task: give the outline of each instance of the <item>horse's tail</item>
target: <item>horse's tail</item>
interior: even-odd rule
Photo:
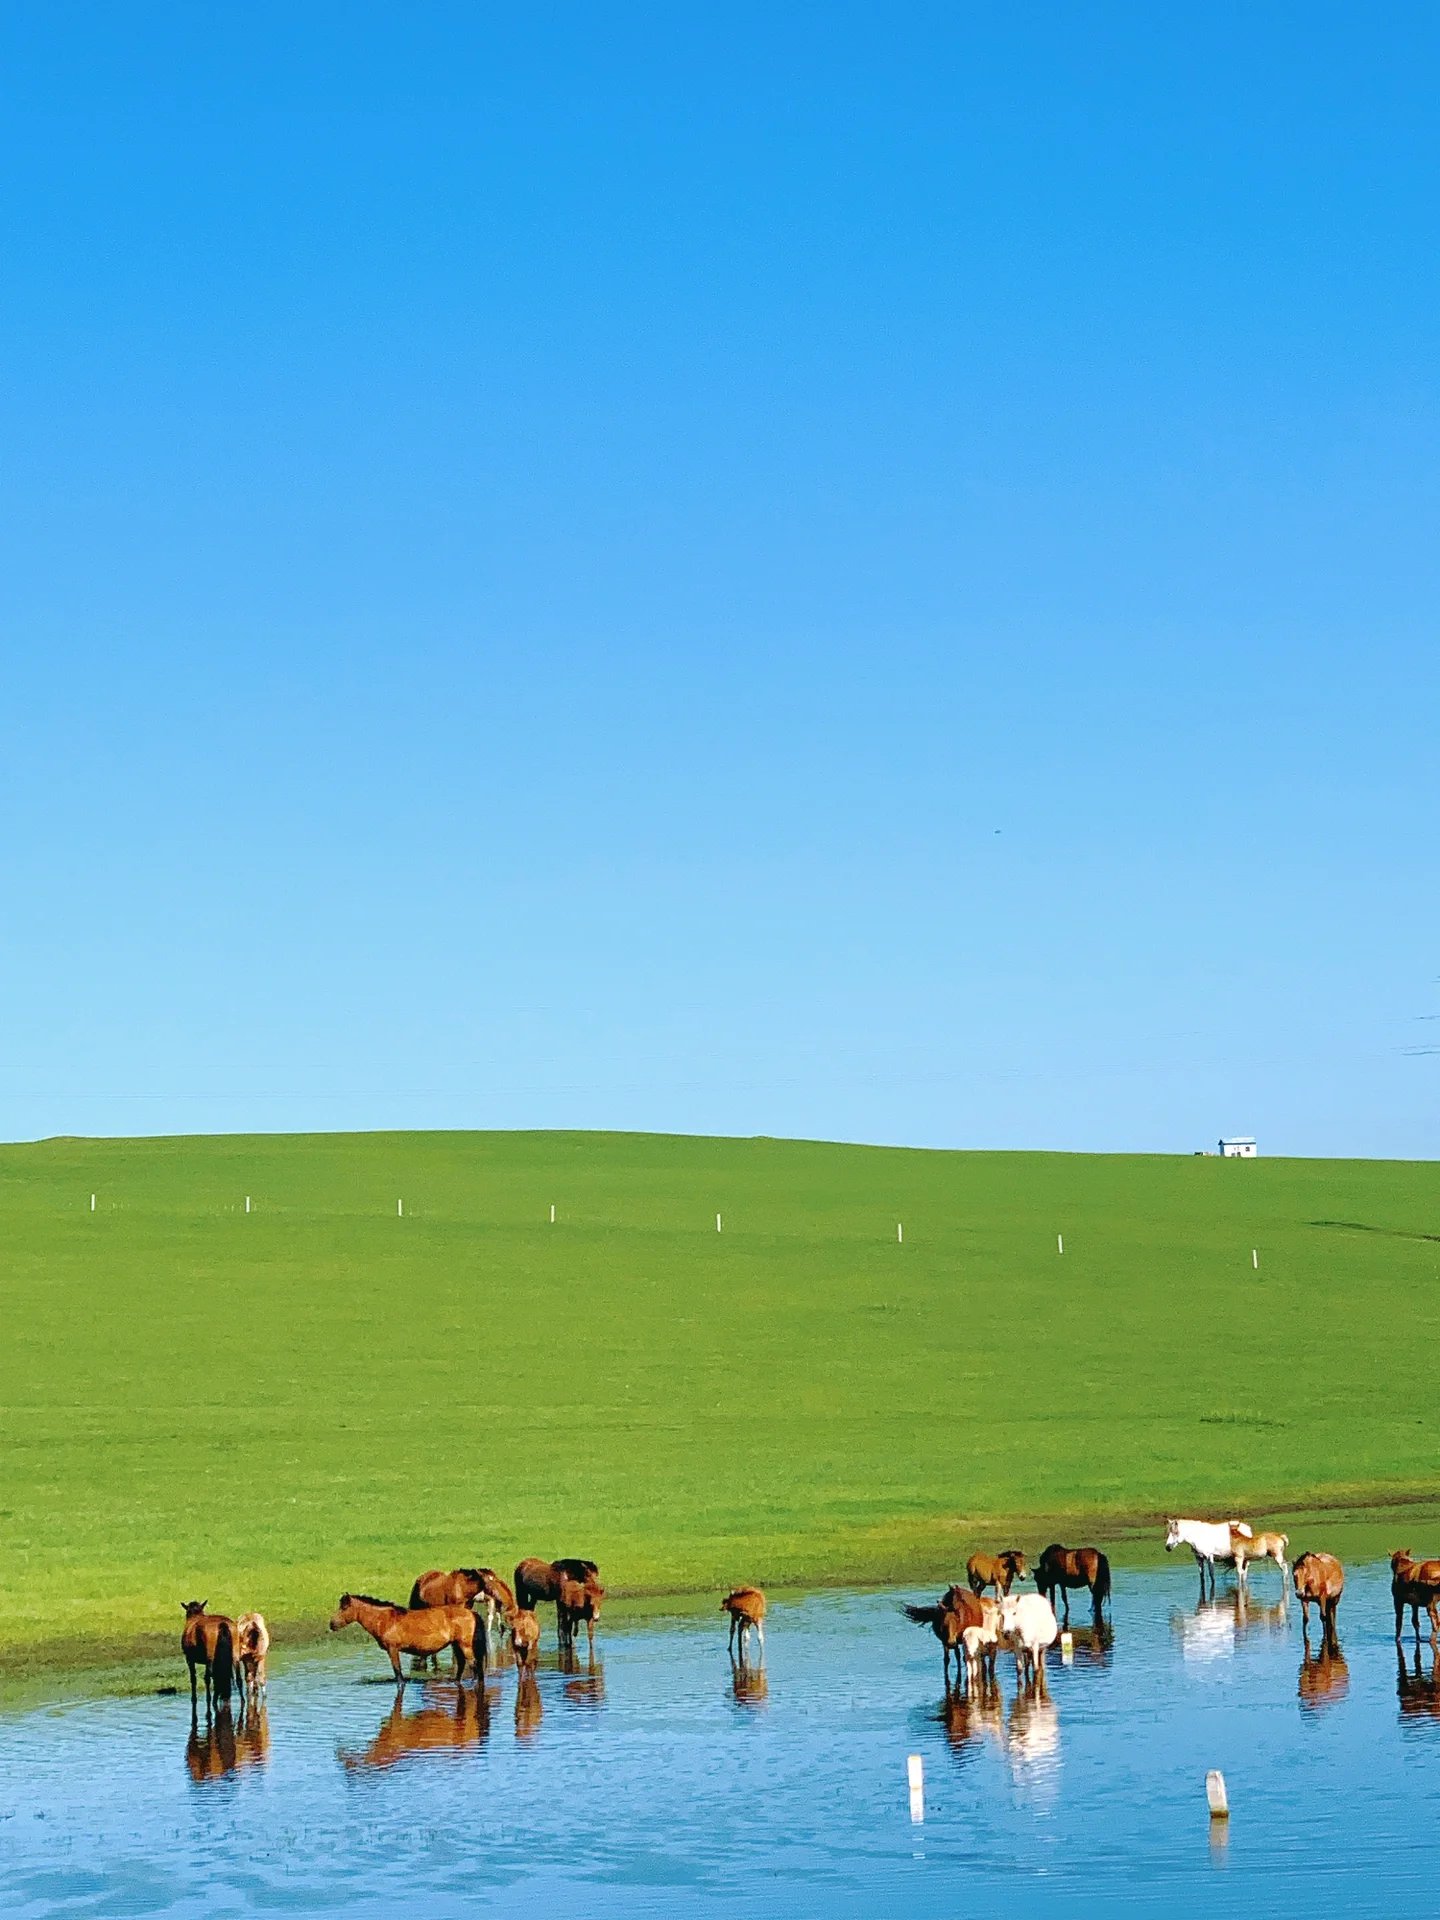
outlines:
[[[421,1607],[425,1604],[421,1592],[421,1582],[418,1578],[412,1586],[408,1602],[409,1609],[416,1609]]]
[[[218,1625],[215,1650],[212,1662],[212,1682],[215,1694],[218,1699],[227,1701],[234,1687],[235,1666],[233,1641],[229,1622],[221,1621]]]
[[[1110,1563],[1104,1552],[1096,1549],[1096,1574],[1092,1590],[1095,1605],[1098,1610],[1102,1602],[1110,1597],[1112,1588]]]
[[[938,1607],[914,1605],[909,1603],[903,1603],[902,1610],[914,1624],[934,1626],[943,1610]]]

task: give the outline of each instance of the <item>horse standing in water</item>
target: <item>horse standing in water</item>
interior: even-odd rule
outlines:
[[[738,1635],[738,1656],[740,1665],[748,1664],[748,1639],[752,1630],[758,1635],[761,1662],[764,1658],[764,1622],[766,1611],[766,1599],[762,1590],[752,1587],[743,1587],[733,1591],[721,1601],[721,1610],[728,1613],[730,1620],[728,1645],[733,1657]]]
[[[1425,1606],[1430,1621],[1432,1642],[1440,1638],[1440,1559],[1416,1561],[1408,1550],[1399,1550],[1391,1555],[1392,1579],[1392,1596],[1395,1608],[1395,1638],[1398,1644],[1402,1636],[1404,1608],[1410,1606],[1417,1648],[1420,1637],[1418,1610]]]
[[[403,1685],[406,1677],[399,1662],[401,1653],[434,1654],[448,1646],[453,1650],[456,1682],[461,1681],[468,1660],[478,1684],[483,1683],[484,1651],[483,1630],[469,1605],[450,1605],[410,1609],[366,1595],[345,1593],[329,1623],[329,1630],[336,1633],[351,1624],[360,1624],[388,1655],[397,1685]]]
[[[1336,1616],[1345,1581],[1343,1565],[1335,1556],[1321,1552],[1305,1552],[1295,1562],[1292,1577],[1295,1592],[1300,1601],[1302,1613],[1302,1637],[1308,1645],[1309,1633],[1309,1610],[1312,1603],[1317,1607],[1324,1644],[1332,1651],[1337,1650]]]
[[[999,1599],[1008,1594],[1015,1581],[1027,1579],[1029,1571],[1024,1553],[1015,1549],[1006,1549],[997,1554],[978,1552],[971,1556],[967,1564],[967,1579],[972,1592],[980,1596],[989,1587],[994,1587]]]
[[[957,1585],[950,1588],[937,1604],[929,1606],[903,1604],[902,1611],[914,1624],[929,1626],[942,1647],[944,1682],[948,1692],[950,1684],[950,1662],[953,1655],[956,1662],[958,1684],[960,1668],[964,1665],[968,1679],[969,1667],[964,1637],[967,1629],[974,1629],[983,1634],[987,1627],[986,1604],[980,1597]]]
[[[1057,1543],[1045,1548],[1038,1561],[1034,1577],[1039,1595],[1051,1602],[1057,1591],[1061,1594],[1065,1622],[1069,1621],[1068,1591],[1083,1587],[1089,1589],[1095,1620],[1101,1619],[1103,1603],[1111,1595],[1111,1574],[1107,1556],[1095,1547],[1067,1548]]]
[[[1232,1566],[1237,1566],[1236,1543],[1251,1538],[1251,1530],[1245,1523],[1237,1521],[1214,1522],[1185,1518],[1167,1518],[1165,1550],[1171,1553],[1180,1543],[1189,1546],[1199,1568],[1202,1601],[1205,1597],[1207,1569],[1211,1596],[1215,1591],[1215,1567],[1217,1563]]]
[[[205,1612],[207,1601],[192,1600],[182,1604],[185,1618],[181,1647],[188,1666],[193,1711],[197,1703],[196,1669],[203,1665],[206,1704],[228,1708],[236,1682],[235,1653],[235,1622],[224,1615],[210,1616]]]

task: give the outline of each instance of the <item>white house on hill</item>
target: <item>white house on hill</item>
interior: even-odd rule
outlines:
[[[1256,1157],[1258,1152],[1256,1139],[1249,1136],[1236,1136],[1219,1139],[1218,1148],[1220,1157],[1247,1158]]]

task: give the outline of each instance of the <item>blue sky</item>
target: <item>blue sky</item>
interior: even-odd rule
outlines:
[[[668,9],[52,4],[0,23],[8,109],[0,128],[0,524],[3,628],[0,1135],[417,1126],[600,1126],[829,1136],[933,1145],[1185,1150],[1251,1130],[1270,1152],[1430,1156],[1439,1145],[1440,1027],[1436,625],[1440,337],[1440,17],[1427,7],[1133,7]]]

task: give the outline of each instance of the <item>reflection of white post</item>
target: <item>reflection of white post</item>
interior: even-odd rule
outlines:
[[[93,1214],[96,1209],[96,1195],[92,1192],[90,1199],[90,1210]]]
[[[403,1199],[397,1199],[397,1217],[403,1217]]]
[[[718,1234],[722,1231],[722,1218],[721,1214],[717,1212],[715,1218],[716,1230]]]
[[[1258,1249],[1252,1248],[1252,1268],[1258,1271]]]
[[[910,1754],[907,1759],[907,1777],[908,1781],[910,1816],[913,1824],[922,1824],[924,1820],[924,1779],[923,1760],[919,1754]]]
[[[897,1243],[903,1244],[903,1224],[897,1222]]]
[[[1064,1250],[1063,1238],[1063,1234],[1057,1234],[1057,1249],[1058,1253],[1063,1254]]]
[[[556,1209],[554,1204],[551,1204],[550,1209],[550,1223],[555,1225],[556,1215]]]

